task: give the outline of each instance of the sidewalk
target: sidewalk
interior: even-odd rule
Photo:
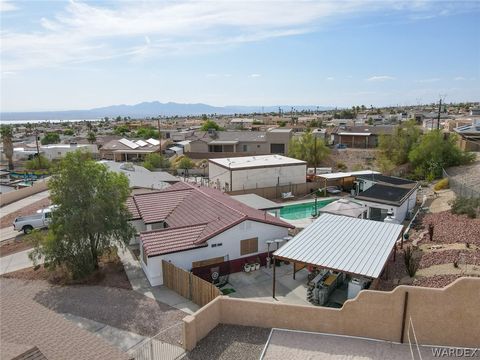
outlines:
[[[0,212],[1,216],[5,216],[19,210],[40,200],[47,198],[49,195],[49,191],[44,191],[39,193],[38,193],[20,200],[2,207],[0,208]]]
[[[131,253],[128,249],[119,249],[118,254],[124,266],[125,271],[134,291],[183,311],[188,314],[192,314],[197,311],[200,307],[192,302],[164,286],[159,286],[151,287],[138,261],[134,259]]]
[[[11,272],[19,270],[26,268],[32,267],[33,265],[32,261],[29,259],[28,254],[32,249],[26,250],[9,255],[0,258],[0,275]],[[39,263],[43,263],[43,261],[39,261]]]
[[[7,240],[9,240],[17,237],[18,235],[19,237],[23,236],[23,232],[20,232],[13,229],[13,226],[10,227],[1,229],[0,230],[0,242]]]

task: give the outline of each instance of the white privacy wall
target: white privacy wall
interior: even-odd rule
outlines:
[[[256,253],[243,256],[245,258],[255,257],[256,254],[267,252],[267,247],[266,240],[272,240],[284,237],[288,235],[288,229],[283,227],[247,220],[206,241],[208,246],[180,252],[147,258],[148,265],[147,266],[141,261],[144,270],[152,286],[163,285],[162,260],[172,262],[175,266],[180,267],[188,271],[191,270],[192,262],[204,260],[228,255],[229,260],[241,258],[240,251],[240,241],[246,239],[258,237],[258,252]],[[212,244],[218,244],[222,242],[222,246],[211,247]],[[271,245],[270,251],[274,250],[275,245]]]
[[[306,181],[306,164],[295,165],[257,168],[229,170],[211,163],[209,165],[209,176],[210,180],[216,183],[219,181],[221,190],[224,188],[226,183],[230,184],[228,190],[234,191],[239,190],[272,187],[277,185],[304,184]]]

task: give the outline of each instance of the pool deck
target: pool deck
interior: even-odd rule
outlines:
[[[314,200],[315,199],[311,198],[310,199],[296,200],[286,202],[282,202],[281,205],[285,206],[302,204],[314,202]],[[333,197],[317,197],[317,201],[321,201],[336,200],[343,198],[341,197],[335,196]]]

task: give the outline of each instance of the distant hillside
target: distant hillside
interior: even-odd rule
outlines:
[[[278,112],[279,107],[284,111],[290,111],[292,107],[299,111],[306,110],[316,110],[317,106],[289,106],[285,105],[279,106],[233,106],[217,107],[201,103],[193,104],[173,103],[175,102],[162,103],[156,101],[152,102],[144,102],[134,105],[116,105],[85,110],[50,111],[28,112],[0,112],[0,120],[51,120],[90,119],[106,117],[129,116],[133,118],[138,118],[162,116],[184,116],[188,115],[217,114],[227,115],[232,114],[243,114],[257,112]],[[332,109],[329,107],[319,106],[318,109],[323,110]]]

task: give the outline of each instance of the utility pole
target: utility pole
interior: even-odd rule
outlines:
[[[160,153],[162,153],[162,146],[161,142],[162,138],[161,133],[160,120],[160,116],[158,116],[157,119],[157,126],[159,134],[158,137],[159,135],[160,149]]]
[[[35,129],[35,137],[36,143],[37,155],[38,160],[40,156],[39,150],[38,137],[38,131],[39,130]]]
[[[437,130],[439,130],[440,120],[441,108],[442,104],[442,100],[440,97],[439,104],[438,112],[437,123]]]

